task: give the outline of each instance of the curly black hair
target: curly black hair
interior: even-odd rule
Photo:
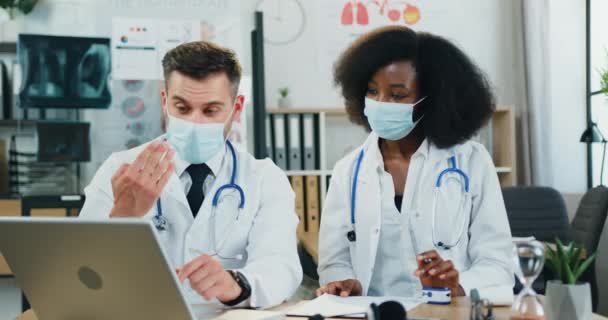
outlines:
[[[468,140],[488,121],[495,109],[494,99],[489,83],[479,68],[455,45],[442,37],[423,32],[416,32],[406,27],[396,26],[389,26],[373,30],[357,39],[340,57],[335,66],[334,73],[334,83],[340,87],[345,101],[346,109],[352,122],[371,129],[363,110],[368,83],[374,73],[383,67],[397,61],[410,61],[415,68],[419,91],[419,97],[427,97],[419,104],[425,115],[420,123],[424,128],[424,135],[428,140],[439,148],[448,148]]]

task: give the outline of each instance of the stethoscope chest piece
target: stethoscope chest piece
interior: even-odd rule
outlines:
[[[347,239],[351,242],[355,242],[356,240],[356,232],[354,230],[350,230],[352,231],[347,232]]]
[[[160,231],[164,231],[167,229],[168,225],[168,220],[162,215],[155,215],[153,219],[153,222],[156,229]]]

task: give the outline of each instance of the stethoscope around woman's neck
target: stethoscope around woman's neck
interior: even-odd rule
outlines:
[[[434,246],[439,249],[448,250],[456,246],[459,242],[465,229],[466,217],[462,217],[463,221],[458,231],[456,240],[450,242],[436,241],[435,225],[437,198],[438,192],[442,185],[442,180],[447,174],[452,173],[462,177],[462,188],[464,195],[462,202],[459,207],[464,215],[465,211],[466,199],[469,193],[469,176],[457,166],[455,155],[448,158],[448,167],[440,172],[435,183],[434,197],[432,206],[431,235]],[[355,228],[356,220],[356,199],[358,179],[365,153],[365,151],[362,147],[355,161],[350,193],[350,215],[351,229],[346,235],[349,242],[357,242],[357,237]]]
[[[213,197],[212,202],[212,210],[216,209],[220,200],[220,197],[223,192],[229,189],[235,189],[239,194],[240,199],[238,209],[240,210],[244,208],[245,202],[245,195],[243,190],[241,186],[236,183],[237,170],[238,164],[237,160],[236,151],[234,147],[231,142],[227,140],[226,144],[230,152],[232,160],[232,166],[231,175],[229,183],[225,184],[217,189]],[[153,219],[154,224],[157,230],[162,231],[167,230],[168,222],[166,217],[163,213],[161,202],[161,199],[159,198],[156,203],[157,213]],[[237,213],[237,220],[239,215]]]

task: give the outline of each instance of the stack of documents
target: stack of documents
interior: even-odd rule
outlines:
[[[419,299],[400,297],[340,297],[326,294],[310,301],[296,306],[286,311],[288,316],[311,316],[319,314],[326,318],[330,317],[349,316],[349,318],[366,318],[366,313],[372,303],[379,304],[386,301],[396,301],[402,304],[408,312],[423,302]]]

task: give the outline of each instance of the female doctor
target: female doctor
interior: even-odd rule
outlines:
[[[482,295],[511,294],[514,279],[511,264],[511,235],[495,167],[489,154],[480,144],[470,140],[491,116],[494,102],[488,83],[481,72],[461,50],[443,38],[425,33],[417,33],[405,27],[385,27],[373,31],[361,37],[343,53],[335,67],[335,82],[341,89],[351,121],[372,130],[364,144],[336,163],[324,208],[319,241],[319,273],[321,287],[316,294],[391,296],[416,296],[421,287],[448,288],[453,296],[463,296],[476,287]]]

